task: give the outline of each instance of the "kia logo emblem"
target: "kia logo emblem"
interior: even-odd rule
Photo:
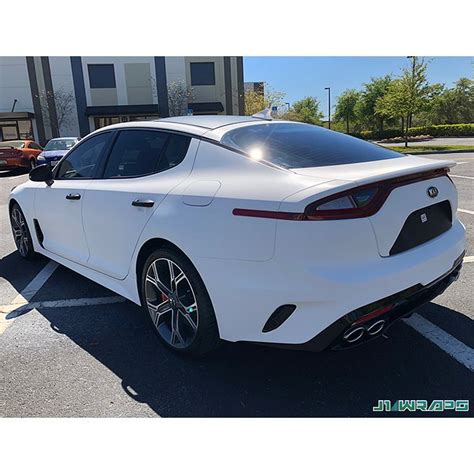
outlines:
[[[439,192],[437,188],[433,186],[431,186],[427,189],[427,193],[430,198],[436,198]]]

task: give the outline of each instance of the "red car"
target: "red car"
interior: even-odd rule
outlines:
[[[9,170],[20,168],[33,169],[36,165],[36,161],[37,157],[42,150],[41,146],[31,140],[14,140],[8,141],[0,142],[0,171]]]

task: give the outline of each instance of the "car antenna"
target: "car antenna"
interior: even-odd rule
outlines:
[[[252,115],[252,117],[265,120],[273,120],[271,108],[265,108],[265,109],[259,112]]]

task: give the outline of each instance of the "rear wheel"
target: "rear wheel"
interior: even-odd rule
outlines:
[[[220,341],[213,307],[204,284],[197,271],[187,258],[173,249],[162,249],[153,252],[147,259],[142,270],[141,287],[141,294],[142,304],[150,318],[156,332],[163,343],[168,347],[178,352],[199,355],[210,351],[217,347]]]
[[[23,258],[28,259],[32,259],[37,255],[33,247],[33,243],[30,232],[27,225],[25,217],[19,205],[15,203],[11,208],[10,217],[11,226],[15,243],[18,251]]]

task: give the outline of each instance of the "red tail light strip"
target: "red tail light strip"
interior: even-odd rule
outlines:
[[[240,216],[286,220],[306,221],[317,220],[328,220],[349,219],[367,217],[375,214],[381,208],[393,189],[409,184],[442,176],[447,176],[449,170],[446,168],[399,177],[383,181],[379,181],[340,192],[324,198],[308,205],[303,213],[274,211],[237,208],[233,210],[233,215]],[[373,198],[364,206],[345,209],[323,210],[319,210],[316,208],[327,202],[365,190],[366,189],[378,189]]]

